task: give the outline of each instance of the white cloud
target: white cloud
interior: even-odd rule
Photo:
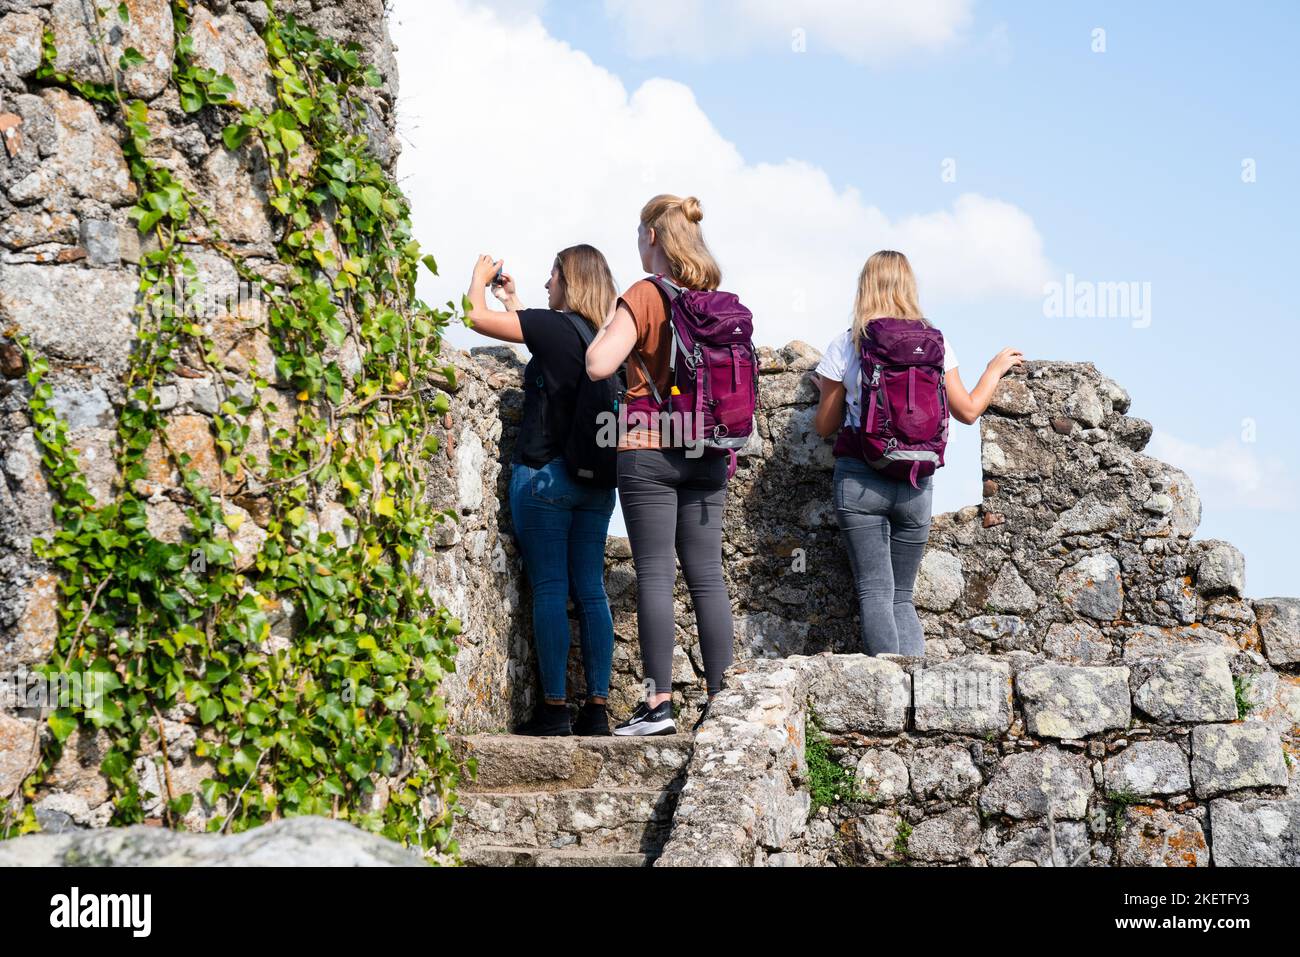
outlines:
[[[1290,470],[1279,458],[1259,453],[1252,445],[1229,437],[1213,446],[1204,446],[1181,439],[1166,432],[1155,431],[1146,451],[1149,455],[1179,467],[1190,475],[1203,501],[1211,507],[1292,510],[1296,508],[1297,491]]]
[[[705,235],[723,267],[724,287],[736,291],[755,312],[758,342],[778,346],[796,337],[821,347],[846,326],[858,270],[868,254],[880,248],[902,248],[918,268],[923,304],[943,324],[935,305],[1009,296],[1039,300],[1043,284],[1053,273],[1032,218],[1012,204],[971,193],[960,196],[949,209],[891,219],[852,188],[837,188],[823,170],[806,162],[748,163],[702,111],[687,85],[654,78],[629,94],[619,79],[547,32],[537,16],[508,17],[456,0],[397,0],[394,9],[402,94],[397,117],[405,142],[399,170],[413,203],[417,236],[437,256],[445,278],[429,280],[420,290],[428,302],[459,301],[476,253],[505,256],[527,304],[544,304],[543,285],[556,249],[586,241],[604,250],[621,286],[641,276],[634,240],[638,213],[645,200],[659,192],[699,195],[705,207]]]
[[[869,64],[891,63],[919,52],[935,52],[953,44],[970,24],[972,0],[724,0],[605,0],[606,13],[620,23],[628,51],[636,56],[675,55],[707,59],[761,49],[789,51],[801,39],[810,54],[826,52]]]

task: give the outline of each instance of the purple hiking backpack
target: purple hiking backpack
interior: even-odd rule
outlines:
[[[667,299],[669,325],[674,340],[670,358],[670,395],[661,396],[641,356],[633,351],[653,394],[628,403],[629,416],[635,412],[655,417],[670,412],[683,423],[682,439],[689,443],[701,443],[706,450],[729,457],[728,479],[736,470],[738,450],[746,444],[753,430],[758,393],[758,357],[752,341],[753,315],[732,292],[686,290],[658,275],[653,280]]]
[[[949,416],[944,369],[944,339],[940,330],[910,319],[880,318],[867,323],[866,333],[859,345],[862,420],[859,427],[845,426],[833,452],[858,456],[883,473],[917,487],[918,478],[932,475],[943,463]]]

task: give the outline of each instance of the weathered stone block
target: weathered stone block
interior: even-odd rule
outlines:
[[[1008,561],[1003,564],[987,597],[987,604],[993,611],[1030,614],[1039,607],[1038,597],[1020,575],[1013,563]]]
[[[1138,741],[1104,762],[1104,779],[1107,792],[1145,797],[1187,794],[1191,788],[1189,760],[1181,748],[1171,741]]]
[[[1226,655],[1218,648],[1202,647],[1162,659],[1139,670],[1134,690],[1134,704],[1155,720],[1173,722],[1230,721],[1237,717],[1235,691]]]
[[[988,855],[988,864],[997,867],[1020,866],[1057,867],[1079,866],[1087,863],[1091,855],[1091,845],[1086,824],[1080,821],[1056,821],[1051,827],[1039,825],[1014,827],[1002,842],[992,847]]]
[[[253,107],[269,113],[275,106],[265,43],[260,35],[245,18],[233,12],[215,16],[203,6],[194,8],[190,33],[193,38],[192,58],[195,65],[207,68],[230,77],[235,87],[233,99],[246,108]]]
[[[1204,595],[1230,594],[1239,595],[1245,590],[1245,559],[1241,552],[1229,543],[1216,541],[1204,544],[1196,571],[1196,583],[1198,591]]]
[[[1097,629],[1083,620],[1067,623],[1054,623],[1049,627],[1043,646],[1044,653],[1052,658],[1084,664],[1095,664],[1107,662],[1113,655],[1113,644]]]
[[[1253,605],[1267,658],[1275,666],[1300,664],[1300,598],[1268,598],[1255,601]]]
[[[1024,707],[1027,727],[1036,736],[1075,739],[1106,730],[1127,727],[1131,716],[1128,682],[1129,670],[1123,667],[1075,667],[1064,665],[1046,665],[1023,670],[1016,677],[1016,687]]]
[[[124,23],[117,15],[117,4],[108,0],[54,0],[51,20],[56,50],[55,69],[82,81],[106,84],[113,81],[104,60],[121,76],[119,82],[125,94],[149,100],[163,90],[170,78],[173,58],[173,23],[170,4],[163,0],[128,0],[129,19]],[[144,60],[122,72],[117,70],[119,59],[128,48],[135,48]],[[104,50],[96,41],[103,36]]]
[[[1006,731],[1012,719],[1012,704],[1010,668],[1006,662],[982,655],[973,655],[919,668],[914,673],[916,729],[922,731],[941,730],[972,734]]]
[[[920,748],[908,755],[908,762],[911,792],[919,800],[955,800],[966,796],[982,783],[982,778],[972,759],[968,748],[958,743],[939,747]]]
[[[856,767],[855,776],[859,788],[874,803],[885,803],[894,801],[908,793],[909,782],[908,769],[902,758],[892,751],[881,749],[869,749],[861,757]]]
[[[1285,799],[1274,800],[1262,798],[1243,800],[1217,799],[1210,802],[1210,824],[1213,837],[1213,861],[1216,866],[1300,867],[1300,789],[1293,785]]]
[[[860,655],[837,655],[828,657],[826,666],[810,686],[810,704],[822,729],[832,733],[855,731],[878,734],[902,731],[906,727],[907,711],[911,701],[912,679],[897,663],[888,660]]]
[[[24,264],[0,267],[0,327],[17,326],[18,330],[31,336],[33,349],[59,359],[94,364],[111,373],[125,372],[134,333],[133,314],[138,280],[126,271],[81,268],[74,266]]]
[[[30,719],[18,719],[0,711],[0,795],[10,795],[20,786],[25,777],[34,770],[39,760],[39,749],[36,745],[37,722]]]
[[[965,587],[965,583],[960,560],[950,552],[927,548],[923,556],[914,589],[914,600],[916,607],[931,611],[942,612],[952,608],[959,600]]]
[[[40,64],[42,52],[42,37],[43,25],[40,18],[31,13],[11,12],[0,18],[0,72],[21,77],[29,76],[36,71]]]
[[[57,87],[42,90],[41,97],[49,109],[53,122],[50,156],[33,171],[10,187],[9,196],[16,203],[58,203],[60,195],[90,199],[117,206],[134,201],[136,192],[118,142],[100,122],[90,103]]]
[[[1251,721],[1233,724],[1199,725],[1192,730],[1192,777],[1196,795],[1202,799],[1247,788],[1284,786],[1287,782],[1287,771],[1280,740],[1277,734],[1262,723]]]
[[[1004,814],[1012,818],[1025,819],[1048,817],[1049,813],[1056,819],[1081,819],[1085,816],[1089,797],[1092,793],[1092,776],[1085,760],[1080,756],[1063,752],[1053,747],[1044,747],[1031,751],[1006,756],[980,795],[979,806],[985,813]]]
[[[981,830],[979,816],[969,807],[959,807],[937,816],[928,817],[914,828],[907,841],[908,856],[919,861],[953,863],[967,860],[975,854],[980,844]]]
[[[1058,579],[1059,596],[1064,605],[1077,613],[1097,620],[1106,621],[1117,619],[1122,612],[1124,591],[1120,566],[1113,556],[1108,553],[1099,553],[1084,557],[1061,573]]]
[[[1204,867],[1210,864],[1210,850],[1200,822],[1193,816],[1145,806],[1135,806],[1124,809],[1124,824],[1117,841],[1117,864],[1128,867]]]

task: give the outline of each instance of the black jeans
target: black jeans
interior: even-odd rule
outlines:
[[[618,452],[618,489],[637,575],[639,640],[649,693],[671,693],[675,621],[672,598],[676,579],[675,556],[680,560],[693,603],[709,693],[720,690],[723,674],[732,661],[734,635],[730,601],[722,570],[722,521],[727,479],[727,459],[710,455],[688,457],[683,449],[637,449]]]

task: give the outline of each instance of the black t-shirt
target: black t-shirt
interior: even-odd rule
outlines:
[[[579,377],[585,376],[585,346],[571,320],[561,312],[549,309],[524,309],[518,313],[525,344],[532,355],[524,371],[525,393],[522,420],[513,458],[537,469],[563,454],[563,448],[574,418]]]

